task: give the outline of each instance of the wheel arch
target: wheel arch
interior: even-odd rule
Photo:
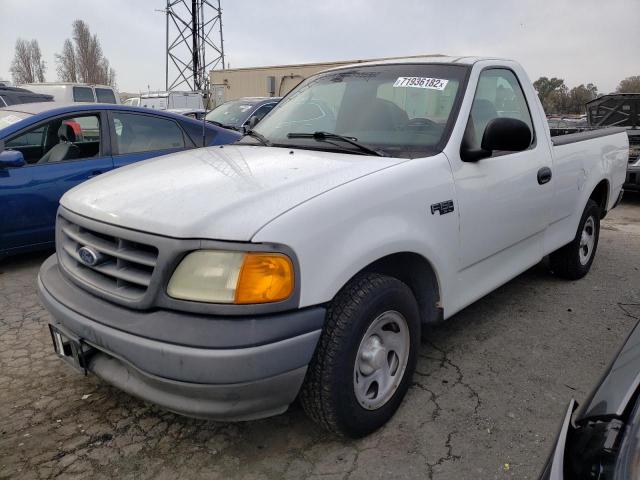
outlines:
[[[609,181],[606,179],[602,179],[595,187],[588,198],[593,200],[597,203],[600,208],[600,217],[603,218],[607,215],[607,208],[609,199],[610,191]]]
[[[396,278],[409,286],[417,300],[422,324],[443,320],[443,310],[441,300],[441,289],[437,273],[432,264],[423,256],[414,252],[404,251],[386,255],[370,263],[361,269],[344,284],[346,285],[356,276],[363,273],[376,273]]]

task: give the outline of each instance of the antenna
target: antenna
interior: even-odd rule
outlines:
[[[192,91],[203,91],[208,77],[208,72],[220,65],[225,68],[222,26],[222,11],[219,0],[167,0],[165,12],[166,16],[166,44],[165,87],[167,91],[173,90],[184,86]]]

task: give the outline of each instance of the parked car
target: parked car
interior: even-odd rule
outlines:
[[[589,124],[595,127],[612,126],[625,127],[629,138],[630,151],[627,178],[623,188],[626,190],[640,191],[640,93],[620,93],[601,96],[585,104],[588,114]]]
[[[634,140],[638,143],[631,145],[630,152],[633,156],[630,156],[627,173],[627,178],[624,187],[627,190],[640,192],[640,135],[630,136],[630,141]]]
[[[23,88],[13,87],[4,87],[0,86],[0,108],[2,107],[26,103],[45,102],[53,101],[53,97],[49,95],[35,93]]]
[[[571,400],[564,416],[559,433],[540,480],[578,480],[589,479],[612,480],[640,479],[640,326],[636,325],[597,386],[582,407],[578,409],[577,401]]]
[[[199,120],[203,120],[207,112],[205,109],[199,108],[183,108],[179,109],[170,109],[166,111],[182,115]]]
[[[226,102],[220,105],[206,115],[206,120],[217,125],[237,130],[240,130],[248,125],[251,118],[255,116],[256,122],[260,121],[270,111],[277,105],[281,98],[279,97],[245,97],[239,99]]]
[[[120,100],[118,92],[112,86],[81,83],[55,82],[48,82],[44,83],[36,83],[20,85],[21,87],[26,88],[34,92],[53,96],[54,101],[61,103],[81,102],[82,103],[102,103],[119,104]]]
[[[548,256],[555,275],[575,281],[587,274],[595,258],[601,220],[619,201],[628,155],[627,135],[616,128],[552,138],[537,94],[521,66],[514,61],[477,58],[424,57],[344,66],[309,77],[285,97],[259,124],[234,145],[185,152],[128,168],[82,184],[63,196],[57,219],[57,254],[44,261],[39,274],[40,299],[52,315],[51,330],[60,357],[132,394],[180,414],[226,420],[251,419],[282,413],[297,396],[312,419],[331,431],[358,438],[382,426],[396,411],[409,387],[417,359],[422,325],[446,319]]]
[[[33,103],[10,107],[0,108],[0,230],[0,257],[10,254],[53,246],[55,218],[59,200],[64,192],[83,181],[127,164],[172,152],[203,146],[203,123],[178,115],[110,104],[86,104]],[[208,124],[205,129],[205,145],[216,145],[232,142],[240,136],[236,133]]]
[[[140,106],[152,109],[163,110],[185,108],[203,109],[204,107],[202,94],[198,92],[186,91],[170,91],[168,92],[160,92],[141,94],[140,99]]]
[[[124,105],[137,107],[140,106],[140,97],[133,97],[126,99],[122,104]]]

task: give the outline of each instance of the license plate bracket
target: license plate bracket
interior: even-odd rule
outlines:
[[[95,349],[89,345],[80,338],[75,335],[56,325],[49,324],[49,327],[54,348],[57,355],[76,370],[88,375],[88,364],[91,356],[95,353]]]

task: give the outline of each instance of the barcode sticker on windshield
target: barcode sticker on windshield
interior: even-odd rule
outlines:
[[[393,85],[393,87],[403,87],[424,88],[429,89],[444,90],[447,84],[448,84],[448,80],[444,79],[433,78],[427,77],[398,77],[398,78]]]

